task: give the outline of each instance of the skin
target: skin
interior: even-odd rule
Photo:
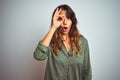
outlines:
[[[43,44],[48,47],[50,44],[50,42],[55,31],[60,27],[61,33],[63,38],[62,39],[65,46],[67,50],[68,51],[69,51],[71,47],[70,42],[69,32],[71,28],[72,22],[71,20],[66,17],[66,11],[61,9],[58,10],[58,8],[55,12],[54,16],[53,17],[53,24],[48,32],[44,38],[43,37],[42,44]]]

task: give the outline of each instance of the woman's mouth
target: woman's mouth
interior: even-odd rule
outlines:
[[[67,27],[61,27],[62,29],[62,31],[65,31],[69,28]]]

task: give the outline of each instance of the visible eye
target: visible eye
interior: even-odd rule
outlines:
[[[62,17],[58,17],[58,21],[61,21],[62,19]]]

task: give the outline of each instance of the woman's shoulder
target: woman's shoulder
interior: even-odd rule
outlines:
[[[86,37],[85,37],[82,35],[80,35],[79,38],[80,41],[87,41]]]
[[[86,43],[84,44],[88,43],[88,42],[87,38],[82,35],[80,35],[79,38],[79,42],[82,43]]]

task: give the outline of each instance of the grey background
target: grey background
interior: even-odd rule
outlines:
[[[120,0],[67,0],[1,0],[0,3],[0,80],[43,80],[44,73],[45,69],[46,60],[44,61],[38,61],[34,59],[33,54],[34,51],[38,43],[45,35],[48,31],[50,27],[50,23],[53,10],[59,5],[65,3],[72,7],[72,8],[75,12],[79,23],[78,22],[78,27],[81,33],[82,34],[88,39],[90,50],[90,55],[92,68],[93,80],[120,80],[120,64],[119,60],[120,56],[120,35],[119,37],[120,31],[119,33],[120,27]]]

